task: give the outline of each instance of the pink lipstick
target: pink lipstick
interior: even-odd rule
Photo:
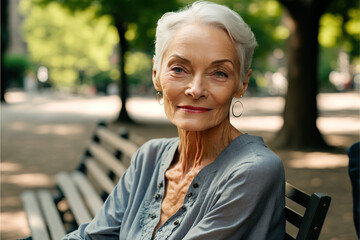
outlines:
[[[198,107],[187,105],[183,105],[185,106],[179,106],[177,107],[184,111],[190,113],[204,113],[209,111],[212,110],[208,108]]]

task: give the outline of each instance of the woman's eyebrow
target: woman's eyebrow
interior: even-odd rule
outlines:
[[[231,60],[227,59],[221,59],[219,60],[214,61],[213,60],[212,65],[220,64],[228,62],[232,64],[234,67],[234,64]]]
[[[229,59],[218,59],[220,60],[216,60],[211,63],[211,65],[215,65],[224,63],[228,62],[232,64],[233,67],[234,65],[233,61],[232,61]],[[187,63],[191,63],[192,62],[188,59],[181,56],[177,54],[172,54],[169,58],[169,59],[173,58],[177,58]]]
[[[183,61],[189,63],[191,63],[191,61],[177,54],[174,54],[169,57],[170,58],[178,58]]]

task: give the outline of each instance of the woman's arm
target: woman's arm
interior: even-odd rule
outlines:
[[[130,166],[121,178],[116,186],[112,192],[108,197],[104,203],[102,207],[91,222],[80,225],[78,229],[66,235],[62,240],[89,239],[103,239],[105,235],[107,239],[119,239],[119,234],[123,217],[128,204],[129,197],[136,173],[136,160],[138,153],[138,151],[132,158]]]

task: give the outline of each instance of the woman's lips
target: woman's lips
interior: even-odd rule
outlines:
[[[204,113],[209,111],[212,109],[202,107],[198,107],[187,105],[183,105],[185,106],[179,106],[177,107],[184,111],[190,113]]]

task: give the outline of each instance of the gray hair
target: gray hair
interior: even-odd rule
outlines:
[[[198,22],[208,24],[225,30],[235,44],[235,45],[240,62],[240,83],[247,82],[247,75],[250,69],[250,67],[254,50],[257,44],[254,34],[249,27],[244,21],[239,14],[225,6],[205,1],[198,1],[178,12],[169,12],[164,14],[159,20],[157,24],[155,45],[154,68],[157,72],[157,78],[160,71],[163,55],[169,44],[175,31],[185,24],[193,22]]]

